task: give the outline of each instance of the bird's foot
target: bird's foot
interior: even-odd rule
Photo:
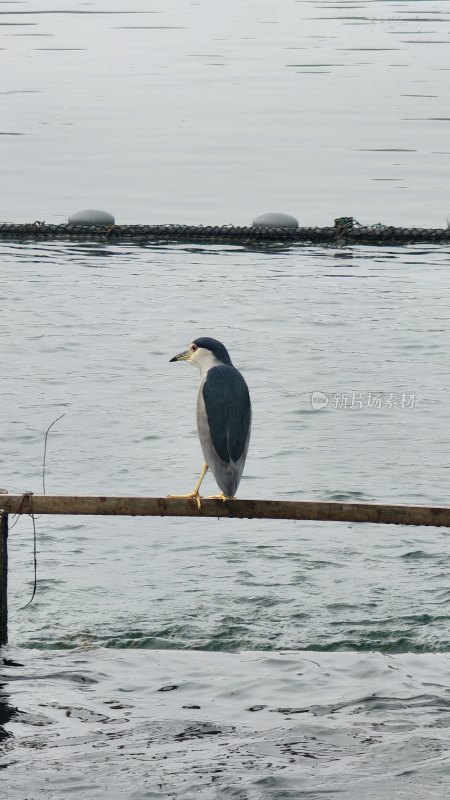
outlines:
[[[236,498],[233,496],[227,496],[223,493],[215,495],[211,496],[210,496],[206,499],[219,499],[225,502],[228,500],[232,500]]]
[[[174,499],[194,499],[196,500],[198,509],[201,510],[201,499],[202,499],[198,491],[196,493],[195,491],[187,494],[175,495],[168,495],[169,498]]]

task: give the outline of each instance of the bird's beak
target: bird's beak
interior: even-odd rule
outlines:
[[[191,353],[190,349],[181,353],[180,353],[172,358],[171,358],[169,363],[179,361],[186,361],[190,358]]]

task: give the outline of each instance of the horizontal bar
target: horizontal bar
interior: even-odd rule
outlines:
[[[22,495],[0,495],[0,511],[12,514],[69,515],[93,515],[197,517],[301,520],[410,525],[450,527],[450,508],[421,506],[307,501],[231,499],[225,501],[218,499],[202,499],[200,510],[195,500],[171,497],[145,497],[37,495],[26,493]]]

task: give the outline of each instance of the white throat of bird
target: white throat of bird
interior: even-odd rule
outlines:
[[[188,359],[188,363],[198,366],[202,379],[211,368],[222,364],[222,362],[218,360],[212,352],[208,349],[199,347],[196,350],[192,352]]]

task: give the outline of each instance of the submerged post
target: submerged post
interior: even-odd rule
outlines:
[[[0,511],[0,646],[7,643],[8,635],[8,618],[7,595],[8,561],[7,538],[8,540],[8,514]]]

